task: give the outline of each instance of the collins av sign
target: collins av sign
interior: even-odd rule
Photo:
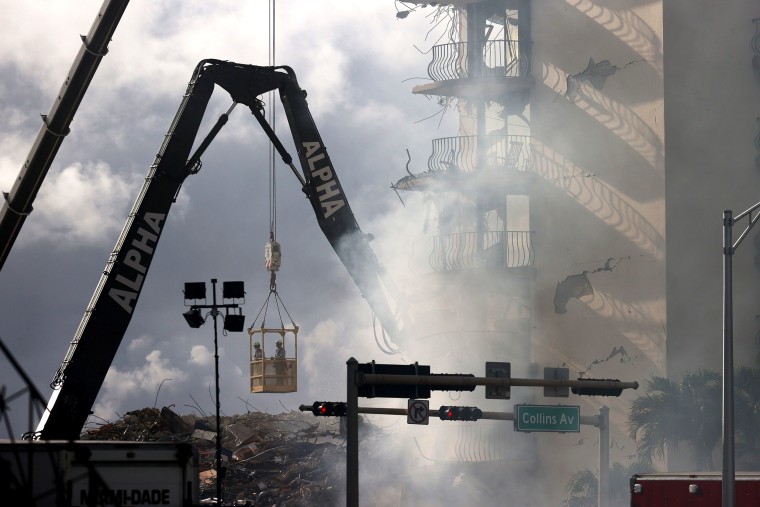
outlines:
[[[515,406],[514,422],[516,431],[533,432],[580,432],[580,406],[552,405],[534,405],[520,404]]]

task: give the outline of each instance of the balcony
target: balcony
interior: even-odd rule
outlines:
[[[532,153],[530,141],[530,136],[516,135],[505,136],[497,135],[482,136],[483,160],[485,166],[480,170],[507,170],[526,171],[532,166]],[[478,136],[458,136],[454,137],[439,138],[432,141],[432,153],[428,160],[428,170],[433,171],[439,171],[446,172],[454,170],[472,174],[478,170]]]
[[[478,234],[473,232],[438,235],[433,237],[433,250],[429,258],[432,269],[437,272],[457,271],[480,268],[502,269],[507,268],[533,267],[534,261],[534,252],[532,244],[533,231],[500,231],[485,233],[482,238],[482,248],[478,248],[480,241]]]
[[[476,192],[497,191],[504,194],[523,194],[528,192],[528,186],[536,178],[532,171],[533,155],[530,136],[516,135],[482,135],[482,162],[478,154],[478,136],[464,136],[440,138],[432,140],[432,152],[427,162],[428,171],[403,178],[396,183],[393,188],[400,190],[428,191],[433,190],[453,190],[464,191],[471,189]]]
[[[428,66],[428,75],[434,82],[417,86],[412,89],[415,94],[437,95],[488,99],[504,95],[509,92],[526,90],[532,86],[530,54],[524,51],[522,55],[518,50],[518,41],[512,40],[486,41],[482,49],[477,45],[464,42],[451,43],[434,46],[432,50],[432,60]],[[468,53],[474,48],[482,53],[481,64],[472,69]]]

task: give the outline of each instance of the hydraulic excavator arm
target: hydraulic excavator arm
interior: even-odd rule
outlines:
[[[381,287],[382,269],[369,244],[367,236],[360,230],[307,105],[306,94],[299,86],[294,72],[289,67],[263,67],[216,60],[204,60],[196,67],[182,102],[119,237],[64,360],[51,385],[54,391],[35,435],[45,439],[78,439],[132,317],[171,207],[184,180],[200,169],[200,157],[227,120],[228,113],[223,114],[192,156],[191,150],[215,85],[227,91],[235,103],[247,106],[270,138],[284,160],[298,177],[315,213],[318,224],[391,338],[399,338],[396,322]],[[300,175],[291,158],[264,118],[263,103],[258,96],[276,89],[284,106],[301,165]]]

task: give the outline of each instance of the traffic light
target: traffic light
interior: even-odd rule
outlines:
[[[445,384],[427,386],[432,390],[459,391],[474,391],[476,385],[464,385],[460,384],[455,381],[453,384]],[[442,376],[459,377],[463,378],[468,377],[474,377],[474,374],[450,373],[444,373],[440,374],[430,373],[430,377]]]
[[[482,417],[482,412],[479,408],[475,407],[445,406],[441,406],[438,412],[439,418],[442,420],[476,421]]]
[[[363,384],[358,386],[358,396],[369,398],[377,397],[398,398],[430,398],[431,386],[411,384]],[[430,375],[430,365],[420,365],[416,363],[407,365],[389,364],[382,364],[373,362],[360,364],[358,366],[358,372],[364,374],[393,375],[409,375],[411,381],[413,376],[425,375]]]
[[[578,395],[601,396],[619,396],[622,394],[623,388],[613,387],[572,387],[571,389],[572,393]],[[617,379],[591,379],[579,378],[580,381],[605,382],[621,382]]]
[[[334,416],[339,417],[346,416],[347,412],[346,402],[314,402],[312,406],[312,413],[316,416]]]
[[[441,406],[439,409],[438,415],[441,420],[456,420],[459,412],[459,407]]]

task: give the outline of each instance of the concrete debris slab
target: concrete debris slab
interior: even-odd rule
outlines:
[[[195,429],[192,433],[191,438],[199,440],[206,440],[210,442],[214,442],[216,438],[216,433],[212,431],[206,430]]]

